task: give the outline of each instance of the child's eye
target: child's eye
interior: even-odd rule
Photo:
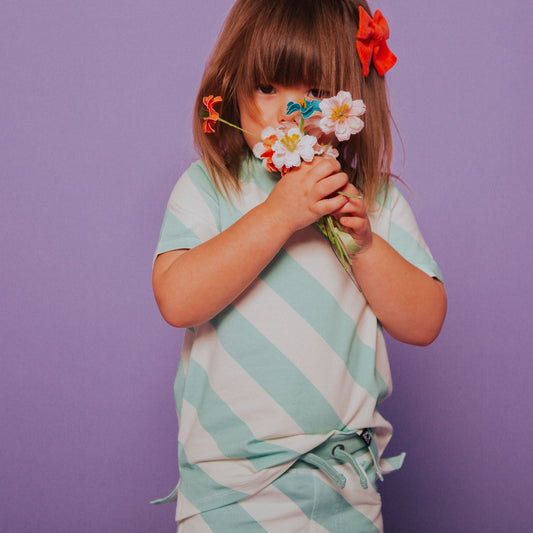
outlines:
[[[324,98],[329,96],[329,92],[321,89],[315,88],[313,88],[308,91],[308,96],[314,98]]]
[[[261,93],[266,94],[273,94],[275,91],[275,87],[269,84],[262,84],[258,86],[258,89]]]

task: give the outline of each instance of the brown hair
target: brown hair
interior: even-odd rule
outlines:
[[[363,99],[367,108],[364,118],[365,126],[362,132],[339,145],[339,161],[352,182],[363,192],[368,206],[382,189],[386,191],[389,180],[392,151],[390,117],[385,80],[371,65],[369,74],[365,79],[356,48],[356,38],[359,20],[358,9],[360,5],[370,14],[368,4],[363,0],[237,0],[228,16],[205,70],[196,102],[193,125],[195,143],[218,188],[225,191],[229,187],[239,190],[238,174],[242,160],[251,153],[239,131],[218,121],[214,134],[203,134],[201,113],[203,95],[221,95],[224,101],[217,106],[222,118],[240,126],[239,100],[252,109],[252,93],[261,84],[297,85],[303,84],[335,94],[340,90],[348,90],[354,99]]]

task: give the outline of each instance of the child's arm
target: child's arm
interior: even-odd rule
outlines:
[[[262,271],[294,232],[317,221],[321,216],[340,209],[348,201],[346,197],[338,195],[327,198],[347,183],[348,177],[343,173],[338,173],[341,165],[333,159],[317,158],[310,163],[305,163],[299,168],[290,172],[279,181],[264,203],[251,210],[230,227],[215,237],[190,250],[177,250],[161,254],[155,261],[153,272],[153,287],[157,303],[165,320],[176,327],[191,327],[207,321],[236,299]]]
[[[366,299],[386,331],[397,340],[411,344],[422,345],[430,344],[439,334],[446,314],[447,304],[446,292],[441,282],[431,277],[406,260],[388,243],[372,231],[363,200],[350,199],[335,215],[362,248],[353,258],[352,271]],[[349,183],[343,191],[352,194],[357,194],[357,190]]]

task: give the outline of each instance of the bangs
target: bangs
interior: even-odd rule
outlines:
[[[288,86],[300,84],[334,93],[342,88],[353,91],[351,80],[345,79],[346,73],[354,72],[357,25],[356,15],[343,0],[295,0],[280,2],[270,2],[267,6],[263,3],[263,12],[256,15],[243,44],[240,68],[235,71],[235,81],[241,96],[247,100],[258,85],[270,83]],[[353,42],[345,43],[347,35],[353,35]]]
[[[223,99],[218,108],[219,115],[229,123],[240,125],[240,117],[243,109],[255,116],[261,116],[254,97],[260,85],[296,86],[301,84],[333,95],[342,90],[349,91],[353,99],[362,99],[367,106],[364,129],[357,135],[339,144],[339,161],[352,182],[362,191],[367,205],[371,205],[377,193],[388,186],[392,156],[392,141],[385,79],[373,67],[366,78],[357,54],[356,42],[359,22],[359,6],[371,14],[366,0],[236,0],[226,20],[205,70],[197,97],[193,122],[195,143],[218,189],[225,192],[229,187],[239,192],[241,184],[239,174],[243,160],[253,156],[241,132],[220,122],[214,134],[205,135],[202,115],[205,95],[220,95]]]
[[[282,30],[277,38],[273,38],[270,27],[270,20],[252,37],[247,63],[244,70],[248,70],[247,77],[253,81],[254,85],[267,82],[283,85],[294,85],[300,83],[313,86],[318,86],[324,82],[324,77],[321,66],[326,63],[324,49],[317,46],[317,40],[312,38],[311,32],[299,32],[292,24]]]

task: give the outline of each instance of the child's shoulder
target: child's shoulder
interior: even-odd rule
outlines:
[[[190,164],[188,168],[180,175],[174,187],[173,194],[179,193],[192,188],[198,191],[213,197],[219,196],[213,180],[210,175],[204,162],[199,159]]]
[[[389,179],[378,192],[374,200],[375,204],[373,209],[390,211],[397,206],[398,202],[406,201],[401,191],[393,179]]]
[[[184,171],[180,179],[186,176],[189,179],[198,180],[204,182],[212,182],[212,180],[204,161],[199,159],[190,164],[188,168]]]
[[[399,220],[415,218],[411,207],[403,192],[394,179],[390,179],[385,187],[376,195],[373,206],[369,211],[370,216],[374,227],[379,229],[378,233],[383,232],[387,232],[391,223],[395,223]]]

